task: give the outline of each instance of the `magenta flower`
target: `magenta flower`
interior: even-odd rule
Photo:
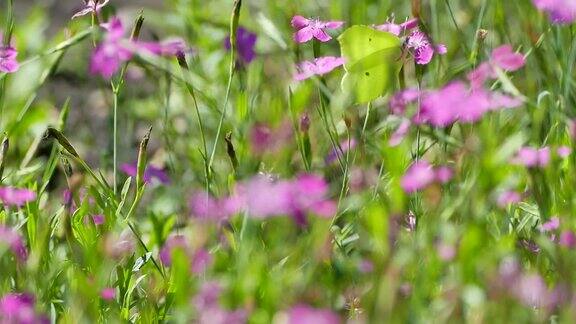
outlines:
[[[102,290],[100,294],[101,298],[107,301],[113,301],[116,297],[116,292],[115,288],[108,287],[103,289]]]
[[[101,25],[106,31],[103,42],[98,45],[92,54],[90,65],[90,72],[93,74],[99,74],[106,79],[110,79],[120,68],[123,63],[128,61],[133,57],[133,52],[125,43],[122,38],[123,38],[125,31],[121,21],[118,17],[113,17],[109,22]]]
[[[498,195],[497,200],[497,205],[501,208],[505,208],[510,205],[513,204],[519,203],[522,199],[522,198],[521,194],[515,191],[509,190],[507,190]]]
[[[337,324],[341,323],[339,316],[334,312],[330,310],[326,309],[317,309],[304,304],[300,304],[293,307],[288,313],[288,324]]]
[[[448,183],[453,177],[454,176],[454,172],[450,167],[444,166],[442,166],[437,168],[435,172],[436,174],[436,181],[437,181],[442,184]]]
[[[576,21],[576,2],[572,0],[533,0],[533,4],[540,10],[545,11],[548,15],[551,21],[556,24],[570,24]]]
[[[103,225],[105,222],[105,216],[101,214],[97,214],[92,216],[92,219],[95,225],[100,226],[98,225]]]
[[[21,189],[10,187],[0,187],[0,200],[4,205],[13,206],[22,206],[27,203],[36,200],[36,192],[26,189]]]
[[[114,259],[121,259],[128,256],[132,255],[135,251],[136,247],[136,239],[130,231],[125,231],[120,234],[115,233],[111,233],[107,235],[104,241],[104,251],[106,255]]]
[[[16,58],[18,53],[15,48],[8,45],[0,45],[0,72],[9,73],[13,73],[19,70],[20,66]],[[0,43],[2,40],[0,37]]]
[[[419,22],[417,18],[413,18],[399,25],[392,22],[388,22],[384,24],[375,26],[375,29],[382,31],[391,33],[397,36],[399,36],[404,32],[413,29],[417,27]]]
[[[0,298],[0,323],[9,324],[49,324],[50,320],[44,316],[36,313],[35,308],[35,299],[32,295],[28,294],[9,293]]]
[[[96,14],[110,1],[108,0],[86,0],[85,3],[84,7],[75,13],[72,17],[72,19],[73,19],[93,13]]]
[[[222,324],[242,324],[246,323],[247,313],[243,309],[231,310],[227,310],[221,307],[218,301],[222,292],[222,287],[217,282],[211,281],[203,283],[198,294],[194,298],[193,303],[199,316],[197,323]]]
[[[266,153],[275,153],[281,150],[293,140],[293,129],[290,122],[288,121],[281,123],[278,127],[274,128],[262,123],[258,123],[251,128],[249,136],[250,142],[250,147],[252,152],[258,155]]]
[[[549,221],[542,224],[539,228],[540,231],[543,232],[549,232],[557,230],[560,226],[560,219],[557,217],[552,217]]]
[[[506,44],[494,49],[491,55],[491,59],[494,64],[504,70],[513,71],[518,70],[524,66],[526,61],[523,55],[518,53],[514,52],[511,45]]]
[[[187,52],[191,51],[186,45],[185,40],[175,37],[177,38],[169,38],[165,40],[158,42],[149,42],[139,41],[134,43],[134,50],[142,50],[147,51],[154,55],[161,56],[169,57],[174,56],[181,55]]]
[[[549,164],[550,160],[550,147],[544,147],[539,149],[531,147],[523,147],[518,151],[516,155],[512,160],[513,163],[524,166],[530,168],[534,168],[538,167],[543,168]]]
[[[438,244],[436,248],[439,258],[444,261],[449,261],[453,260],[456,255],[456,248],[452,245],[448,244],[444,242],[442,242]]]
[[[173,254],[175,250],[183,251],[190,263],[190,271],[197,274],[205,271],[212,261],[212,256],[205,250],[201,248],[197,249],[193,249],[189,244],[183,235],[171,235],[166,241],[159,253],[159,258],[165,266],[171,266]]]
[[[331,29],[336,29],[341,27],[345,22],[339,21],[332,21],[324,22],[317,19],[308,19],[297,15],[292,18],[291,24],[297,31],[294,35],[294,40],[298,43],[304,43],[310,41],[313,37],[322,42],[326,42],[331,40],[333,38],[324,30]]]
[[[414,163],[410,166],[401,180],[401,186],[403,190],[407,193],[412,193],[422,189],[426,187],[435,181],[436,175],[434,169],[428,162],[424,160],[419,161]]]
[[[408,133],[411,125],[411,122],[407,119],[403,119],[399,126],[398,127],[391,136],[388,142],[388,144],[392,147],[399,145]]]
[[[413,54],[416,63],[420,65],[426,65],[431,61],[434,54],[438,54],[443,55],[447,53],[447,49],[445,45],[441,44],[436,45],[432,44],[428,36],[423,32],[417,29],[409,35],[407,41],[406,46]]]
[[[564,230],[560,235],[559,240],[559,244],[564,247],[572,249],[576,248],[576,234],[572,231],[568,230]]]
[[[8,246],[18,261],[23,262],[27,260],[28,256],[28,251],[24,243],[23,239],[14,229],[10,228],[0,225],[0,244],[4,244]]]
[[[151,165],[147,165],[144,174],[144,182],[151,183],[155,178],[160,184],[166,185],[170,183],[170,179],[166,172],[162,169]],[[137,177],[137,161],[132,163],[125,163],[120,166],[120,170],[129,176],[133,177]]]
[[[339,158],[342,159],[346,157],[347,152],[354,149],[357,145],[357,141],[355,139],[351,139],[349,140],[345,140],[340,143],[339,148],[333,148],[330,152],[326,157],[325,160],[326,164],[330,164],[338,160]]]
[[[389,102],[390,112],[396,115],[404,115],[407,105],[413,102],[415,102],[422,93],[416,89],[412,88],[408,88],[400,91],[393,95]]]
[[[340,57],[326,56],[328,57],[323,57],[317,58],[313,61],[306,61],[302,62],[297,65],[297,72],[294,77],[294,80],[298,81],[302,81],[311,77],[315,75],[322,75],[326,74],[330,72],[336,68],[343,65],[345,61],[344,58]]]
[[[251,63],[255,59],[256,55],[255,51],[255,47],[257,40],[257,35],[243,27],[239,27],[237,30],[236,43],[236,48],[238,55],[238,62],[244,65]],[[226,50],[231,50],[230,38],[230,34],[225,38],[224,45]]]

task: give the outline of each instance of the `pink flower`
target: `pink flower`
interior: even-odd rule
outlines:
[[[0,323],[9,324],[46,324],[50,323],[49,319],[46,317],[36,313],[34,305],[35,305],[35,297],[29,294],[8,293],[0,299]]]
[[[156,167],[152,165],[147,165],[143,176],[143,180],[147,183],[151,183],[154,179],[158,180],[161,184],[166,185],[170,183],[170,179],[167,174],[163,169]],[[120,170],[129,176],[133,177],[137,177],[137,161],[132,163],[125,163],[120,166]]]
[[[576,21],[576,2],[572,0],[533,0],[534,5],[539,9],[546,12],[553,23],[558,24],[570,24]]]
[[[327,309],[319,309],[313,308],[307,305],[301,304],[293,307],[288,313],[288,324],[336,324],[341,323],[340,319],[338,315],[332,311]]]
[[[441,260],[445,261],[449,261],[453,260],[456,255],[456,250],[454,246],[443,242],[437,245],[437,253]]]
[[[521,68],[525,65],[525,60],[524,56],[513,51],[513,49],[511,45],[506,44],[494,49],[491,55],[491,59],[494,63],[497,66],[504,70],[515,71]]]
[[[96,14],[110,1],[108,0],[88,0],[85,4],[85,6],[73,15],[72,18],[73,19],[93,13]]]
[[[566,146],[561,146],[557,149],[557,153],[560,158],[566,158],[572,153],[572,149],[570,147]]]
[[[536,307],[542,307],[547,305],[550,295],[547,286],[542,277],[536,274],[532,274],[530,275],[523,275],[513,284],[512,291],[520,301],[529,306]]]
[[[452,179],[454,174],[453,170],[449,167],[445,166],[442,166],[437,168],[435,172],[436,174],[436,179],[439,183],[444,184],[448,182]]]
[[[519,150],[517,154],[512,160],[513,163],[524,166],[530,168],[540,167],[543,168],[549,164],[550,160],[550,151],[549,147],[545,147],[538,149],[531,147],[524,147]]]
[[[539,228],[541,232],[550,232],[556,230],[560,227],[560,219],[557,217],[552,217],[549,221],[542,224]]]
[[[332,21],[324,22],[317,19],[308,19],[297,15],[292,18],[291,24],[297,31],[294,35],[294,40],[298,43],[305,43],[314,38],[322,42],[330,41],[333,38],[325,32],[326,29],[336,29],[342,26],[345,23],[341,21]]]
[[[392,114],[399,115],[404,115],[405,111],[408,104],[415,102],[422,93],[418,90],[413,88],[409,88],[400,91],[393,95],[389,103],[390,110]]]
[[[20,66],[16,58],[18,54],[17,50],[15,48],[8,45],[0,45],[0,72],[9,73],[13,73],[19,70]],[[1,43],[1,37],[0,40]]]
[[[10,187],[0,187],[0,199],[4,205],[13,206],[21,206],[36,199],[36,192],[26,189],[21,189]]]
[[[401,33],[405,31],[413,29],[417,27],[419,22],[417,18],[413,18],[399,25],[392,22],[388,22],[384,24],[375,26],[375,29],[391,33],[399,37]]]
[[[132,50],[123,42],[122,38],[124,35],[125,31],[121,21],[117,17],[113,17],[109,22],[101,25],[106,31],[103,42],[98,45],[92,54],[90,65],[90,72],[93,74],[99,74],[106,79],[110,79],[120,68],[121,64],[128,61],[132,58],[133,54]]]
[[[120,234],[112,233],[107,235],[104,241],[104,251],[106,255],[114,259],[120,259],[131,255],[135,252],[136,246],[136,239],[130,231],[125,231]]]
[[[106,300],[107,301],[111,301],[115,299],[116,297],[116,292],[115,288],[108,287],[103,289],[100,294],[102,299]]]
[[[216,281],[209,281],[203,283],[198,294],[194,298],[193,303],[199,316],[198,320],[194,322],[212,324],[242,324],[246,323],[247,313],[243,309],[231,310],[227,310],[220,306],[218,301],[222,292],[222,288]]]
[[[288,122],[283,122],[280,126],[273,128],[263,123],[259,123],[253,126],[250,131],[250,147],[253,153],[260,155],[266,153],[276,153],[287,146],[293,138],[293,130],[292,125]]]
[[[399,145],[408,133],[411,125],[411,122],[407,119],[403,119],[399,126],[391,136],[388,142],[388,144],[392,147]]]
[[[157,42],[149,42],[139,41],[135,43],[135,50],[144,50],[149,52],[154,55],[170,57],[171,56],[183,55],[186,52],[191,51],[186,45],[185,41],[180,38],[172,38]]]
[[[205,271],[212,261],[212,256],[205,250],[201,248],[197,249],[192,249],[185,237],[182,235],[170,235],[159,253],[159,258],[162,263],[167,266],[171,266],[173,254],[175,250],[179,250],[185,254],[190,263],[190,271],[197,274]]]
[[[0,244],[6,244],[10,249],[18,261],[23,262],[27,260],[28,256],[28,251],[24,243],[23,239],[14,229],[0,225]]]
[[[297,72],[294,77],[294,80],[298,81],[302,81],[311,77],[315,75],[322,75],[326,74],[330,72],[336,68],[344,64],[344,58],[340,57],[326,56],[328,57],[323,57],[317,58],[313,61],[306,61],[302,62],[297,65]]]
[[[576,235],[573,231],[567,230],[565,230],[560,234],[559,243],[562,246],[571,249],[576,248]]]
[[[505,208],[509,205],[519,203],[522,199],[522,197],[518,192],[510,190],[508,190],[503,192],[498,196],[497,201],[497,205],[501,208]]]
[[[434,53],[442,55],[446,54],[447,50],[445,45],[441,44],[435,45],[432,44],[428,36],[423,32],[417,29],[408,36],[407,43],[406,47],[412,51],[414,58],[416,63],[420,65],[425,65],[431,62]]]
[[[326,164],[330,164],[336,161],[340,158],[345,158],[346,155],[349,151],[354,149],[357,145],[357,141],[355,139],[351,139],[349,140],[345,140],[341,142],[339,146],[341,148],[333,148],[330,152],[326,157],[325,160]]]
[[[483,62],[475,69],[468,73],[467,78],[470,82],[472,88],[475,89],[481,88],[487,80],[496,78],[497,77],[492,66],[489,62]]]
[[[401,186],[403,190],[407,193],[412,193],[422,189],[433,183],[436,177],[434,169],[426,160],[421,160],[411,165],[404,175],[401,180]]]

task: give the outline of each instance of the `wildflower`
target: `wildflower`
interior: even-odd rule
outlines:
[[[325,159],[326,164],[330,164],[334,162],[340,158],[344,158],[349,151],[353,149],[357,146],[357,142],[354,138],[349,140],[345,140],[340,143],[339,147],[336,147],[332,149]]]
[[[497,205],[501,208],[505,208],[509,205],[519,203],[522,199],[522,197],[518,192],[510,190],[508,190],[503,192],[498,196],[497,201]]]
[[[564,247],[569,248],[571,249],[576,248],[576,234],[572,231],[568,230],[564,230],[560,235],[559,240],[559,244]]]
[[[210,281],[202,284],[199,292],[194,299],[193,303],[199,316],[197,323],[224,324],[242,324],[246,322],[247,315],[245,311],[241,309],[233,310],[226,310],[220,306],[218,300],[222,292],[222,287],[216,282]]]
[[[9,293],[0,298],[0,323],[4,323],[8,324],[13,323],[19,323],[23,324],[27,323],[34,324],[47,324],[51,322],[47,317],[37,314],[34,308],[35,302],[35,298],[29,294]]]
[[[538,167],[543,168],[549,164],[550,160],[550,151],[549,147],[545,147],[538,149],[531,147],[523,147],[518,151],[516,155],[512,160],[513,163],[524,166],[530,168],[534,168]]]
[[[13,47],[9,45],[0,45],[0,72],[9,73],[13,73],[19,70],[20,66],[16,58],[18,54],[17,50]],[[1,43],[1,37],[0,40]]]
[[[389,104],[390,110],[393,114],[398,115],[404,115],[407,105],[417,100],[422,93],[418,90],[413,88],[408,88],[410,89],[405,89],[398,92],[391,97]]]
[[[201,248],[197,249],[193,249],[188,243],[183,235],[171,235],[166,241],[159,253],[159,258],[164,265],[168,266],[172,266],[172,258],[175,250],[179,250],[185,254],[190,263],[190,269],[192,273],[200,273],[205,271],[212,261],[212,256],[205,250]]]
[[[169,57],[173,56],[182,55],[189,50],[186,46],[186,44],[184,40],[180,38],[171,38],[158,42],[149,42],[139,41],[134,43],[134,50],[144,50],[149,52],[154,55],[161,56]]]
[[[443,55],[447,53],[447,49],[445,45],[441,44],[435,45],[432,44],[428,36],[423,32],[417,29],[408,36],[407,40],[406,47],[412,51],[414,58],[416,63],[420,65],[426,65],[431,61],[434,54],[438,54]]]
[[[435,173],[436,179],[439,183],[444,184],[450,181],[452,178],[454,174],[453,170],[449,167],[445,166],[441,166],[436,169]]]
[[[108,0],[84,0],[85,4],[83,8],[76,12],[72,17],[72,19],[78,18],[92,13],[96,14],[110,1]]]
[[[398,127],[391,136],[388,142],[388,144],[392,147],[399,145],[408,133],[411,125],[411,122],[407,119],[403,119],[399,126]]]
[[[517,298],[526,305],[534,307],[542,307],[548,305],[549,295],[550,295],[546,284],[540,275],[536,274],[530,274],[528,275],[522,275],[515,283],[512,288],[512,291]]]
[[[162,184],[165,185],[170,183],[170,179],[167,174],[163,169],[156,167],[152,165],[147,165],[144,174],[144,182],[151,183],[155,179]],[[128,163],[120,165],[120,170],[129,176],[136,177],[137,173],[137,161],[132,163]]]
[[[506,44],[499,47],[493,50],[491,55],[491,59],[494,64],[504,70],[515,71],[521,68],[525,65],[525,59],[523,55],[514,52],[511,45]]]
[[[572,0],[533,0],[533,4],[540,10],[545,11],[548,15],[551,21],[555,24],[570,24],[576,21],[576,3]]]
[[[325,22],[318,19],[308,19],[297,15],[292,18],[291,24],[297,31],[294,35],[294,40],[298,43],[304,43],[310,41],[313,37],[322,42],[330,41],[333,38],[325,32],[326,29],[336,29],[342,26],[345,23],[341,21],[331,21]]]
[[[539,228],[540,231],[543,232],[550,232],[556,230],[560,227],[560,219],[557,217],[552,217],[549,221],[542,224]]]
[[[121,64],[131,59],[133,55],[132,50],[123,42],[122,38],[125,32],[122,22],[116,16],[107,23],[101,25],[106,31],[103,42],[96,47],[92,55],[90,65],[90,72],[93,74],[99,74],[106,79],[110,79],[119,69]]]
[[[407,193],[412,193],[419,190],[424,188],[430,184],[433,183],[436,177],[435,174],[434,169],[426,160],[421,160],[411,165],[401,180],[401,186],[403,190]]]
[[[24,243],[23,239],[14,229],[0,225],[0,244],[6,244],[10,249],[18,261],[23,262],[27,260],[28,256],[28,251]]]
[[[21,189],[10,187],[0,187],[0,200],[4,205],[13,206],[21,206],[36,199],[36,192],[26,189]]]
[[[95,225],[101,225],[105,223],[105,216],[101,214],[97,214],[92,216],[92,219]]]
[[[251,151],[257,155],[261,155],[265,153],[276,153],[286,146],[293,138],[293,130],[291,124],[288,122],[283,122],[281,125],[274,129],[266,124],[258,123],[251,128],[250,133],[250,145]]]
[[[314,59],[314,61],[306,61],[302,62],[297,65],[297,72],[294,77],[294,80],[298,81],[302,81],[311,77],[315,75],[322,75],[326,74],[330,72],[336,68],[344,64],[345,60],[341,57],[326,56]]]
[[[397,36],[399,36],[405,31],[413,29],[417,27],[419,22],[417,18],[413,18],[399,25],[392,22],[388,22],[384,24],[375,26],[375,29],[391,33]]]
[[[288,324],[336,324],[340,323],[340,319],[337,314],[330,310],[326,309],[319,309],[313,308],[307,305],[301,304],[293,307],[288,313]]]
[[[101,298],[107,301],[111,301],[115,299],[116,297],[116,292],[115,288],[108,287],[103,289],[100,294]]]
[[[441,260],[446,261],[451,261],[456,255],[456,250],[454,246],[443,242],[437,245],[437,253]]]
[[[136,247],[136,239],[131,232],[126,230],[119,234],[111,233],[107,235],[104,241],[103,248],[106,255],[114,259],[121,259],[128,256],[132,255],[135,251]]]
[[[255,59],[256,55],[255,51],[255,47],[257,40],[257,35],[243,27],[239,27],[237,30],[236,41],[236,46],[235,48],[238,54],[238,61],[245,65],[251,63]],[[229,34],[224,41],[224,46],[226,50],[231,50],[230,38]]]
[[[572,149],[570,147],[566,146],[561,146],[557,148],[557,153],[560,158],[566,158],[572,153]]]

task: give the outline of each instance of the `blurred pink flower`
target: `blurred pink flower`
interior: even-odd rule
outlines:
[[[561,146],[557,148],[557,153],[560,158],[567,158],[572,153],[572,149],[570,147],[566,146]]]
[[[28,256],[28,251],[24,243],[24,241],[21,235],[13,229],[2,225],[0,225],[0,244],[4,244],[8,246],[18,261],[23,262],[27,260]]]
[[[521,68],[525,65],[525,59],[523,55],[515,52],[514,51],[511,45],[507,44],[499,47],[493,50],[491,55],[491,59],[494,64],[504,70],[513,71],[519,70]]]
[[[101,225],[105,223],[105,216],[101,214],[97,214],[92,216],[92,219],[95,225]]]
[[[16,58],[18,54],[17,50],[13,47],[8,45],[4,45],[0,44],[0,72],[9,73],[13,73],[19,70],[20,66]],[[2,40],[0,37],[0,43]]]
[[[505,208],[509,205],[519,203],[522,199],[522,197],[518,192],[510,190],[508,190],[503,192],[498,196],[497,201],[497,205],[501,208]]]
[[[523,275],[514,283],[512,287],[512,291],[519,300],[528,306],[537,307],[543,307],[548,304],[550,295],[546,284],[540,275],[536,274],[532,274],[528,275]]]
[[[204,272],[212,262],[212,257],[209,252],[203,249],[204,248],[193,249],[183,235],[170,235],[159,252],[159,260],[166,266],[171,266],[173,254],[175,250],[181,250],[186,256],[190,263],[190,268],[191,272],[196,274]]]
[[[90,65],[90,72],[93,74],[99,74],[106,79],[110,79],[120,68],[121,64],[131,59],[133,55],[132,50],[124,43],[123,38],[125,31],[124,26],[118,17],[112,17],[109,22],[101,25],[106,31],[103,41],[96,47],[92,54]]]
[[[338,148],[332,148],[332,149],[326,157],[325,160],[325,164],[329,164],[333,163],[338,160],[344,158],[349,151],[354,149],[357,145],[357,141],[353,138],[349,140],[343,140],[340,144]]]
[[[414,163],[410,166],[401,180],[401,186],[403,190],[407,193],[412,193],[422,189],[434,182],[435,178],[435,172],[433,167],[428,162],[424,160],[419,161]]]
[[[21,189],[10,187],[0,187],[0,200],[4,205],[11,206],[21,206],[36,199],[36,192],[26,189]]]
[[[546,12],[553,23],[558,24],[570,24],[576,21],[576,1],[572,0],[533,0],[534,5],[539,9]]]
[[[96,14],[110,1],[108,0],[86,0],[85,3],[84,7],[75,13],[72,17],[72,19],[73,19],[93,13]]]
[[[222,292],[222,288],[216,281],[209,281],[203,283],[198,294],[194,297],[193,303],[199,315],[198,323],[213,324],[241,324],[246,323],[247,313],[243,309],[231,310],[227,310],[221,307],[218,301]]]
[[[544,147],[539,149],[531,147],[523,147],[518,151],[516,155],[512,160],[513,163],[527,167],[532,168],[539,167],[544,168],[549,164],[550,160],[550,147]]]
[[[115,288],[108,287],[103,289],[102,290],[100,294],[102,299],[106,300],[107,301],[111,301],[115,299],[116,297],[116,292]]]
[[[135,252],[136,246],[136,239],[130,231],[124,231],[120,234],[114,233],[109,233],[106,237],[104,241],[104,251],[106,255],[114,259],[120,259],[131,255]]]
[[[444,184],[448,182],[453,178],[454,172],[450,167],[444,166],[442,166],[437,168],[435,172],[436,174],[436,179],[439,183]]]
[[[147,165],[144,173],[143,180],[147,183],[151,183],[155,179],[159,181],[160,183],[165,185],[170,183],[170,179],[166,172],[162,169],[158,167],[151,165]],[[120,166],[120,170],[129,176],[133,177],[137,177],[137,161],[132,163],[125,163]]]
[[[274,128],[262,123],[258,123],[253,126],[250,131],[250,147],[252,152],[258,155],[266,153],[276,153],[287,146],[293,138],[293,128],[289,121],[285,121],[275,128]]]
[[[389,146],[393,147],[399,145],[408,133],[411,125],[411,122],[407,119],[403,119],[399,126],[398,127],[391,136],[388,142]]]
[[[304,304],[300,304],[293,307],[288,313],[288,324],[337,324],[342,322],[336,312],[326,309],[317,309]]]
[[[294,40],[298,43],[304,43],[314,38],[322,42],[330,41],[333,38],[325,32],[326,29],[336,29],[341,27],[345,22],[339,21],[331,21],[325,22],[318,19],[308,19],[304,17],[296,15],[292,18],[291,23],[292,27],[298,31],[294,35]]]
[[[314,59],[314,61],[306,61],[302,62],[297,65],[297,72],[294,76],[294,80],[298,81],[302,81],[311,77],[315,75],[322,75],[326,74],[330,72],[336,68],[344,64],[345,60],[341,57],[326,56]]]
[[[36,313],[34,305],[35,305],[35,297],[29,294],[8,293],[0,299],[0,323],[7,324],[49,324],[50,320],[44,316]]]
[[[437,250],[438,255],[442,261],[449,261],[453,260],[456,255],[456,250],[454,246],[443,242],[438,244],[436,248]]]
[[[182,55],[187,52],[191,51],[186,45],[185,41],[180,38],[172,38],[157,42],[151,42],[139,41],[134,43],[134,50],[144,50],[149,52],[154,55],[171,57],[170,56]]]
[[[539,228],[541,232],[550,232],[556,230],[560,227],[560,219],[557,217],[552,217],[549,221],[542,224]]]
[[[576,234],[572,231],[568,230],[564,230],[560,235],[559,240],[559,244],[564,247],[572,249],[576,248]]]
[[[409,88],[400,91],[393,95],[389,102],[390,112],[396,115],[404,115],[405,111],[408,104],[415,102],[422,93],[418,90],[413,88]]]

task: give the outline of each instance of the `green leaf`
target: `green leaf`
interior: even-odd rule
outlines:
[[[375,99],[384,94],[390,89],[393,83],[393,78],[398,72],[400,66],[401,50],[401,40],[396,36],[390,33],[376,30],[368,26],[357,25],[349,28],[337,38],[340,44],[342,56],[346,59],[344,66],[346,73],[342,81],[342,86],[345,91],[353,91],[356,96],[357,103],[365,103]]]

